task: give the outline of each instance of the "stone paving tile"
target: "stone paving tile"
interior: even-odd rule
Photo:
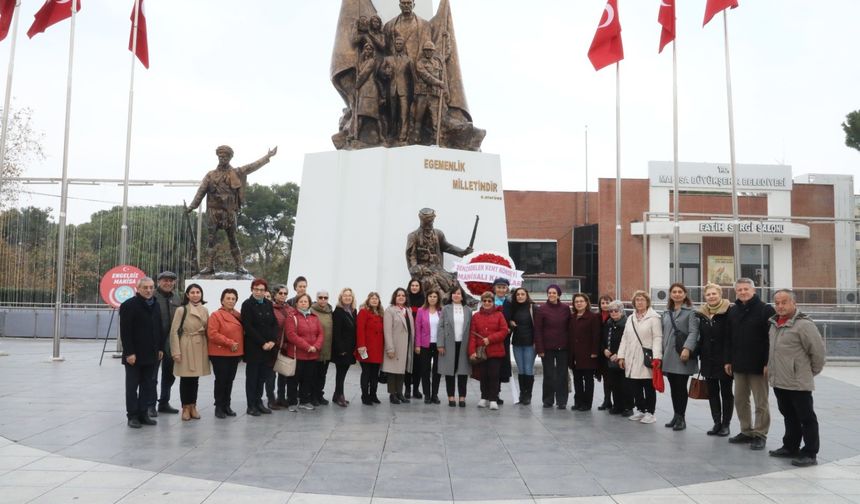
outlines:
[[[256,488],[246,486],[227,483],[222,483],[215,491],[210,494],[204,502],[206,504],[286,504],[290,499],[293,493]]]
[[[52,488],[64,483],[85,473],[74,471],[39,471],[41,470],[28,471],[20,469],[8,472],[0,476],[0,487],[43,487]]]
[[[30,504],[112,504],[123,498],[131,490],[119,489],[98,489],[90,488],[86,489],[61,486],[43,494],[37,498],[27,503]]]
[[[50,490],[50,488],[42,487],[30,487],[18,486],[20,487],[0,488],[0,504],[20,504],[36,498]]]
[[[451,482],[447,477],[438,479],[422,477],[394,478],[379,478],[376,483],[373,493],[373,497],[386,497],[406,499],[431,500],[439,500],[448,501],[452,500],[452,495]]]

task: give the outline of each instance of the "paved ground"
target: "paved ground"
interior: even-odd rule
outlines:
[[[658,395],[658,425],[643,425],[599,412],[584,413],[505,404],[498,413],[475,408],[477,383],[471,382],[468,409],[420,404],[369,407],[358,404],[358,368],[351,370],[346,386],[353,404],[345,409],[330,405],[315,411],[218,420],[211,413],[212,378],[201,379],[201,421],[181,422],[177,416],[159,416],[159,426],[132,431],[125,426],[122,370],[117,360],[109,359],[99,368],[100,345],[87,340],[63,343],[64,363],[50,363],[50,341],[2,339],[0,349],[12,355],[0,357],[0,502],[92,503],[145,501],[149,503],[288,502],[368,502],[509,500],[595,503],[828,502],[860,502],[860,427],[857,402],[860,368],[830,368],[817,381],[816,406],[821,425],[822,447],[819,467],[797,470],[783,461],[703,434],[711,426],[706,401],[690,402],[687,431],[676,433],[661,426],[670,417],[671,403],[667,395]],[[768,448],[779,447],[783,422],[772,399],[773,422]],[[244,411],[242,367],[234,390],[235,410]],[[512,392],[505,385],[506,400]]]

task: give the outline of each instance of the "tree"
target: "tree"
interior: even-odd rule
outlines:
[[[244,208],[240,211],[238,222],[240,230],[239,239],[247,264],[248,269],[256,275],[277,281],[287,281],[291,246],[294,230],[299,191],[298,185],[290,183],[267,186],[253,184],[247,188]]]
[[[860,110],[849,113],[846,117],[846,121],[842,123],[842,127],[846,136],[845,144],[849,147],[860,151]]]
[[[44,134],[33,129],[33,113],[31,108],[11,109],[10,111],[4,160],[2,170],[3,181],[0,187],[0,210],[11,207],[17,199],[18,189],[18,184],[4,180],[10,177],[19,177],[30,163],[46,159],[42,143]]]

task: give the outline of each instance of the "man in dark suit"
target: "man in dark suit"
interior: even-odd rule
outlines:
[[[155,288],[154,281],[148,277],[144,277],[138,282],[136,295],[123,303],[119,308],[120,324],[120,336],[123,348],[122,362],[125,366],[126,382],[126,405],[129,428],[139,428],[143,425],[156,425],[156,421],[147,414],[148,406],[155,396],[156,388],[152,378],[158,363],[162,358],[165,335],[162,328],[159,306],[154,297]]]

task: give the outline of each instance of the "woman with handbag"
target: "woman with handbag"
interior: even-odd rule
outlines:
[[[568,374],[567,370],[569,357],[567,332],[571,313],[570,307],[560,300],[562,292],[558,285],[554,284],[547,287],[547,302],[540,307],[535,317],[535,332],[534,337],[536,354],[542,359],[543,373],[542,400],[544,408],[552,408],[554,400],[559,409],[566,409],[568,394]]]
[[[375,292],[370,292],[357,315],[356,324],[356,349],[355,356],[361,367],[360,383],[362,404],[367,405],[379,404],[380,400],[377,396],[378,379],[380,372],[380,367],[383,360],[384,348],[383,311],[379,294]]]
[[[421,381],[424,394],[424,404],[439,404],[438,391],[441,379],[438,373],[438,330],[441,313],[441,296],[439,292],[432,290],[426,293],[424,306],[419,308],[415,317],[415,368],[412,379]],[[415,397],[420,397],[416,392]]]
[[[279,338],[278,345],[282,346],[285,333],[285,324],[287,319],[290,318],[294,310],[287,302],[289,291],[286,285],[281,284],[274,287],[273,310],[277,321]],[[266,385],[266,389],[267,397],[273,390],[276,382],[277,386],[277,394],[274,400],[270,396],[268,402],[268,409],[277,410],[288,407],[286,396],[286,389],[288,377],[273,370]]]
[[[601,348],[601,353],[606,364],[606,369],[604,373],[604,383],[608,385],[609,391],[606,395],[606,399],[612,406],[609,411],[610,414],[619,414],[625,417],[633,416],[633,405],[631,396],[628,392],[623,370],[618,363],[618,353],[627,319],[622,301],[609,301],[607,308],[609,317],[602,327]]]
[[[573,297],[574,312],[571,317],[569,325],[569,339],[570,357],[569,366],[573,372],[574,398],[574,404],[571,409],[575,411],[591,411],[593,401],[595,373],[597,369],[601,327],[600,316],[590,311],[590,301],[586,293],[576,293]]]
[[[397,288],[392,294],[390,306],[385,309],[383,316],[383,326],[385,353],[382,369],[387,375],[389,398],[392,404],[410,403],[410,399],[403,396],[404,374],[412,371],[415,352],[415,325],[411,310],[407,305],[407,294],[405,289]],[[417,377],[413,375],[413,380]]]
[[[472,315],[469,344],[469,352],[470,360],[480,368],[481,399],[478,404],[479,408],[489,407],[490,410],[498,410],[498,397],[500,389],[499,375],[503,360],[506,354],[504,344],[508,331],[508,326],[503,314],[495,309],[495,300],[492,292],[486,291],[481,296],[481,308]]]
[[[660,317],[651,306],[651,299],[647,292],[638,289],[633,295],[634,314],[628,317],[617,356],[620,368],[624,370],[628,385],[638,411],[627,419],[647,424],[655,423],[656,394],[653,384],[653,374],[652,367],[660,368],[662,356],[662,330]]]
[[[464,293],[460,286],[456,285],[449,295],[449,303],[443,308],[439,323],[437,350],[439,354],[438,372],[445,377],[446,387],[449,407],[465,407],[465,401],[468,378],[471,372],[471,367],[468,356],[468,340],[470,332],[472,312],[464,303]],[[459,398],[455,404],[455,377]]]
[[[356,362],[354,355],[356,347],[356,319],[355,298],[352,288],[343,288],[338,297],[337,303],[332,315],[332,337],[331,360],[335,365],[336,371],[336,382],[332,402],[344,408],[349,404],[344,395],[344,381],[350,366]]]
[[[710,283],[703,288],[705,302],[696,313],[699,323],[700,342],[699,353],[701,374],[706,380],[709,403],[714,424],[712,429],[707,431],[707,435],[724,437],[729,436],[733,412],[734,398],[732,388],[733,378],[725,373],[724,365],[725,359],[725,345],[730,327],[727,315],[730,304],[727,299],[722,298],[722,288],[716,284]]]
[[[534,343],[534,337],[535,329],[534,320],[537,309],[526,289],[519,287],[514,290],[511,297],[510,320],[509,325],[512,331],[511,337],[512,349],[517,368],[520,392],[519,403],[523,405],[530,405],[534,381],[534,365],[536,354]]]
[[[199,284],[193,283],[186,288],[182,305],[175,311],[170,333],[170,348],[174,364],[174,375],[180,378],[180,395],[182,406],[181,420],[200,419],[196,406],[199,382],[199,377],[209,375],[210,370],[207,335],[207,323],[209,316],[208,310],[204,307],[203,292]]]
[[[296,359],[295,375],[287,378],[287,395],[288,411],[294,412],[298,409],[309,410],[315,409],[312,403],[316,389],[315,380],[317,372],[317,360],[324,341],[324,336],[322,326],[318,317],[311,309],[311,297],[307,293],[296,296],[295,309],[285,322],[286,336],[282,342],[280,353]]]
[[[208,348],[209,357],[215,377],[214,390],[215,416],[221,419],[236,416],[236,412],[231,409],[231,392],[240,359],[244,352],[244,340],[240,314],[235,308],[238,298],[238,292],[234,289],[227,288],[221,293],[221,307],[210,315],[207,324]]]
[[[671,428],[677,432],[686,429],[685,413],[688,401],[688,385],[689,377],[698,371],[698,363],[695,358],[691,358],[698,345],[699,335],[699,320],[695,315],[686,287],[680,283],[675,283],[670,286],[670,298],[662,315],[662,325],[663,337],[662,341],[663,353],[662,369],[669,383],[673,407],[674,415],[671,421],[665,424],[665,428]]]

